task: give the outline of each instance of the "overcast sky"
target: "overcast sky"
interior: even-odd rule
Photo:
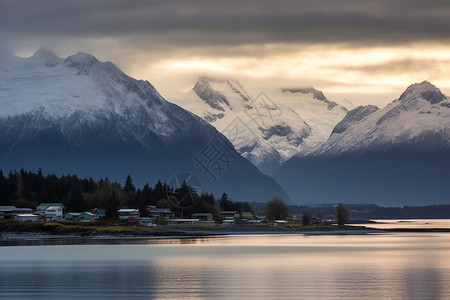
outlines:
[[[355,103],[372,103],[382,106],[397,97],[408,85],[428,79],[449,95],[450,87],[450,1],[416,0],[397,1],[393,0],[273,0],[220,1],[204,0],[157,1],[79,0],[74,1],[48,0],[0,0],[0,47],[16,55],[29,56],[42,45],[63,57],[82,51],[91,53],[103,61],[110,60],[134,78],[150,80],[164,95],[174,94],[192,87],[199,76],[205,75],[240,79],[245,84],[256,86],[283,87],[301,87],[312,86],[323,91],[329,98],[337,100],[348,99]]]

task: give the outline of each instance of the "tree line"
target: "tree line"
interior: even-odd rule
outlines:
[[[118,208],[139,208],[141,216],[145,217],[147,213],[146,206],[151,205],[160,208],[169,208],[180,217],[190,217],[193,213],[202,212],[208,212],[217,217],[222,209],[241,212],[246,211],[253,212],[251,205],[247,202],[232,201],[225,192],[220,199],[215,199],[214,194],[200,193],[193,187],[184,182],[177,188],[169,186],[166,182],[159,181],[153,186],[146,184],[141,188],[136,188],[131,177],[127,177],[123,185],[115,181],[110,181],[107,177],[96,180],[89,178],[80,178],[76,175],[71,174],[59,176],[52,174],[44,175],[40,168],[37,172],[22,170],[16,171],[10,171],[6,176],[0,169],[0,206],[13,205],[17,207],[35,208],[41,203],[62,203],[68,211],[77,212],[87,211],[93,208],[105,208],[107,217],[116,218]]]

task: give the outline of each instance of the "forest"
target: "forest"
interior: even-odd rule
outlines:
[[[152,205],[161,208],[169,208],[178,216],[187,217],[197,212],[211,212],[215,217],[219,215],[220,210],[252,211],[251,205],[247,202],[240,202],[232,201],[225,192],[220,199],[215,199],[214,195],[206,193],[199,194],[196,189],[183,182],[179,188],[170,187],[167,183],[159,181],[153,186],[146,184],[141,188],[136,188],[131,177],[127,177],[123,185],[115,181],[111,181],[106,177],[96,181],[91,178],[80,178],[76,175],[69,174],[60,176],[53,174],[44,175],[40,168],[37,172],[23,170],[11,171],[5,175],[0,169],[0,206],[12,205],[19,207],[35,208],[41,203],[63,203],[67,211],[74,212],[88,211],[93,208],[105,208],[107,217],[113,218],[117,217],[117,208],[140,208],[141,218],[146,216],[146,205]]]

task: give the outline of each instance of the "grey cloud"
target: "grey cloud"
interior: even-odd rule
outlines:
[[[201,0],[189,1],[184,0],[172,1],[128,1],[106,0],[89,1],[85,0],[70,1],[50,0],[3,0],[0,5],[0,36],[7,40],[33,37],[76,38],[84,37],[88,38],[109,37],[130,40],[138,36],[142,44],[156,42],[174,46],[233,45],[267,43],[362,43],[387,44],[429,40],[449,40],[450,16],[450,3],[446,1],[426,1],[420,0],[398,1],[387,0],[371,1],[349,0],[303,0],[297,1],[283,0],[279,1],[257,0],[240,1],[236,0],[222,1]]]

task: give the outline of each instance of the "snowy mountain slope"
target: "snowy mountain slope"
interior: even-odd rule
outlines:
[[[241,154],[252,162],[263,172],[270,174],[283,162],[304,148],[313,146],[325,140],[329,135],[334,125],[344,117],[346,110],[337,104],[326,99],[322,92],[311,89],[283,90],[253,90],[251,95],[237,80],[221,80],[204,77],[197,82],[192,90],[182,97],[169,99],[173,102],[203,118],[215,127],[227,137]]]
[[[149,82],[134,79],[126,75],[110,62],[102,63],[90,54],[80,53],[62,59],[49,51],[40,49],[31,58],[23,58],[7,55],[0,56],[0,168],[4,170],[23,168],[30,169],[41,168],[45,171],[59,173],[75,173],[81,176],[105,177],[122,182],[129,173],[137,184],[169,179],[181,171],[191,173],[200,178],[205,190],[219,194],[227,191],[235,200],[256,201],[266,201],[276,194],[288,200],[283,190],[270,178],[260,173],[250,162],[239,156],[230,143],[213,127],[198,117],[165,100]],[[217,160],[207,165],[200,160],[211,146],[217,147]],[[224,167],[224,158],[228,159]]]
[[[345,118],[335,127],[331,136],[327,141],[310,152],[296,155],[282,165],[275,175],[277,179],[295,201],[308,202],[335,202],[344,201],[357,203],[366,202],[388,205],[399,205],[414,204],[418,205],[447,203],[450,190],[448,179],[450,167],[450,99],[431,83],[425,82],[410,85],[398,99],[381,109],[371,106],[357,108],[349,112]]]
[[[429,150],[442,147],[446,148],[450,146],[450,100],[442,92],[429,82],[424,81],[410,86],[399,98],[382,109],[376,111],[341,132],[334,132],[326,143],[321,146],[321,150],[315,153],[332,153],[355,152],[374,148],[385,150],[395,146],[406,145],[420,149],[424,148]]]
[[[312,128],[312,134],[304,141],[306,142],[305,147],[299,149],[301,152],[318,145],[322,143],[328,139],[334,126],[344,118],[348,111],[345,107],[327,99],[323,93],[313,88],[285,88],[279,89],[265,90],[265,93],[279,105],[290,108],[303,118],[308,125]]]

